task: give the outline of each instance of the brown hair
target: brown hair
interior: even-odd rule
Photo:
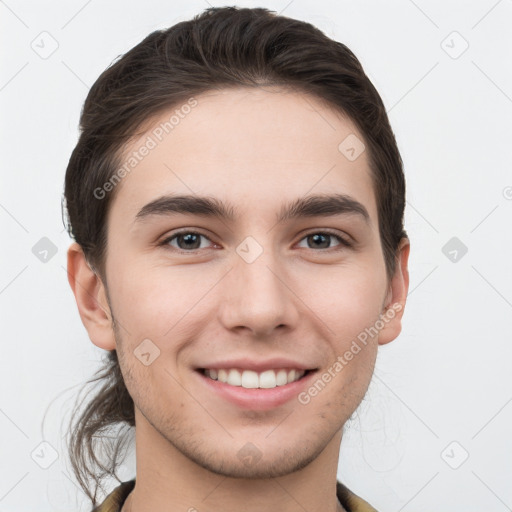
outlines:
[[[256,87],[278,85],[311,94],[351,119],[363,136],[370,164],[377,203],[381,243],[388,279],[394,274],[399,243],[407,236],[403,226],[405,187],[402,162],[383,102],[356,57],[347,46],[331,39],[311,24],[279,15],[265,8],[210,7],[189,21],[181,22],[165,30],[154,31],[103,72],[88,92],[81,114],[79,139],[67,166],[64,193],[68,218],[68,233],[82,248],[88,262],[105,284],[106,217],[117,188],[100,200],[93,192],[109,181],[120,166],[123,148],[150,119],[202,92],[233,87]],[[125,386],[115,350],[108,352],[102,368],[88,383],[99,382],[103,384],[79,415],[76,406],[69,430],[71,434],[68,443],[73,470],[81,486],[94,505],[101,480],[109,475],[117,478],[118,457],[127,436],[99,436],[117,426],[134,427],[134,404]],[[107,443],[111,450],[106,464],[101,461],[101,454],[105,454]],[[94,493],[87,487],[90,477],[96,482]],[[95,444],[98,437],[102,453]]]

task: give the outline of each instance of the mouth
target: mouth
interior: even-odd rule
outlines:
[[[237,368],[215,369],[199,368],[196,370],[208,379],[234,387],[249,389],[272,389],[286,386],[301,380],[310,374],[316,371],[316,369],[310,369],[306,370],[291,368],[283,368],[271,369],[259,372]]]
[[[286,404],[290,406],[308,386],[311,386],[320,368],[309,368],[307,363],[287,356],[276,356],[264,360],[249,356],[233,357],[229,359],[205,362],[194,368],[193,372],[198,378],[198,384],[201,388],[201,392],[217,403],[229,403],[239,409],[255,411],[270,411]]]

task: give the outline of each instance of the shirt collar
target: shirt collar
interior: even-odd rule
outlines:
[[[94,509],[93,512],[120,512],[121,508],[129,494],[133,489],[135,485],[135,479],[133,479],[122,483],[111,492],[106,498],[103,503]],[[337,481],[336,491],[339,501],[348,512],[378,512],[370,504],[352,492],[342,483]]]

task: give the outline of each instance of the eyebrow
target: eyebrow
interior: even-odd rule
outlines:
[[[166,216],[174,214],[189,214],[207,217],[215,217],[225,221],[234,222],[238,209],[228,202],[223,202],[215,198],[205,196],[183,195],[165,195],[154,200],[142,207],[135,217],[135,222],[140,222],[153,216]],[[371,224],[369,213],[362,203],[345,194],[332,194],[330,195],[314,195],[298,198],[282,207],[277,217],[277,223],[293,219],[312,217],[330,217],[342,215],[356,215],[361,217],[367,224]]]

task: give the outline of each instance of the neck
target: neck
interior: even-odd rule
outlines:
[[[320,453],[306,464],[298,464],[296,469],[277,477],[241,478],[215,473],[187,457],[149,424],[136,408],[136,485],[124,504],[122,512],[142,512],[149,509],[155,512],[168,512],[179,510],[194,512],[207,509],[213,512],[256,512],[276,510],[283,512],[346,512],[336,497],[336,478],[342,431],[338,431]]]

